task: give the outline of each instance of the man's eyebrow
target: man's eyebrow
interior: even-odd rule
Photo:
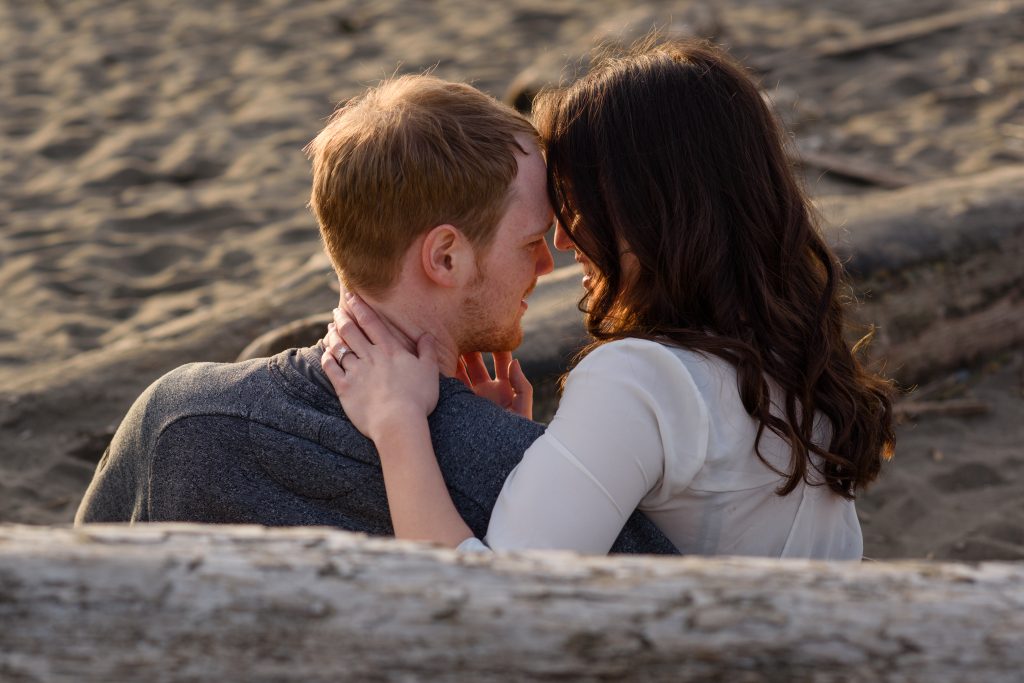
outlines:
[[[550,232],[554,225],[554,218],[542,228],[534,231],[530,233],[529,238],[532,239],[545,236],[549,232]]]

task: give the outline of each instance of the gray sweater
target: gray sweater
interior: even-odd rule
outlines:
[[[76,515],[75,524],[103,522],[184,521],[214,523],[252,523],[273,526],[324,525],[377,535],[393,535],[379,460],[373,443],[361,435],[345,416],[332,389],[319,366],[320,348],[291,349],[272,357],[232,364],[194,363],[175,369],[155,382],[133,404],[103,456]],[[435,452],[456,507],[476,536],[484,537],[491,511],[505,479],[530,444],[545,430],[543,426],[512,414],[475,395],[455,378],[441,378],[439,402],[429,421]],[[643,514],[634,512],[611,552],[674,553],[675,549]]]

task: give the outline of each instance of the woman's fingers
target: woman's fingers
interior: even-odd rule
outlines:
[[[338,332],[333,321],[328,328],[328,333],[324,339],[324,344],[328,352],[332,354],[336,361],[340,361],[346,351],[347,347],[344,341]]]
[[[341,337],[338,333],[335,324],[332,322],[328,327],[328,332],[324,339],[324,343],[327,348],[330,349],[343,345],[344,343]]]
[[[400,346],[398,340],[372,308],[363,301],[357,294],[347,293],[345,303],[359,327],[372,344],[380,346],[388,350],[394,350]]]
[[[467,372],[464,359],[460,356],[457,362],[457,365],[455,377],[465,385],[472,389],[473,385],[471,380]]]
[[[502,352],[496,352],[492,353],[492,357],[494,365],[495,375],[495,379],[504,382],[509,382],[509,367],[512,362],[512,355],[511,351],[504,351]]]
[[[373,345],[364,333],[355,319],[343,309],[335,308],[333,313],[336,329],[336,333],[340,339],[340,344],[346,347],[360,357],[367,357]],[[336,351],[336,345],[332,345],[332,351]]]
[[[516,360],[511,363],[509,374],[509,380],[511,385],[515,391],[515,397],[510,407],[512,411],[528,419],[532,419],[533,393],[533,388],[523,372],[519,361]]]
[[[468,375],[473,385],[481,384],[492,380],[492,379],[480,352],[472,352],[474,353],[464,354],[463,357],[466,363],[466,367]]]
[[[339,394],[344,392],[346,385],[345,373],[329,350],[323,353],[321,357],[321,366],[329,380],[335,392]]]

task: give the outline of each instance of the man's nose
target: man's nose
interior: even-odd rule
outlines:
[[[561,251],[566,251],[571,249],[575,246],[567,233],[562,226],[561,222],[557,222],[555,228],[553,239],[554,246]]]
[[[540,244],[541,253],[537,261],[536,268],[536,274],[539,276],[552,272],[554,268],[554,261],[550,250],[547,244],[546,240],[542,240]]]

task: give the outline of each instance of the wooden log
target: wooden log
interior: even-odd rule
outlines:
[[[790,153],[790,158],[793,163],[799,166],[821,170],[838,177],[854,181],[860,184],[875,186],[884,189],[900,189],[914,184],[915,178],[907,174],[874,164],[865,160],[832,153],[803,149]]]
[[[858,303],[852,310],[851,340],[873,325],[877,331],[869,356],[906,386],[975,362],[982,358],[1024,344],[1024,234],[1024,167],[1016,166],[972,176],[934,181],[896,191],[823,200],[820,205],[826,237],[837,251],[850,273]],[[553,379],[563,372],[586,338],[577,304],[583,293],[579,265],[564,266],[539,281],[524,320],[525,336],[518,353],[527,375],[536,382],[542,407],[539,417],[547,417],[554,392]],[[313,316],[270,332],[260,339],[259,352],[269,354],[293,345],[297,330],[310,341],[322,334],[327,316]]]
[[[755,57],[750,60],[750,65],[759,72],[765,73],[793,62],[820,59],[853,57],[863,53],[902,44],[929,37],[941,32],[965,28],[987,22],[1002,21],[1017,21],[1016,17],[1024,10],[1024,3],[1020,0],[996,0],[968,7],[906,20],[867,29],[855,35],[824,39],[810,46],[801,46]]]
[[[939,401],[907,400],[898,402],[894,407],[894,414],[897,419],[917,419],[921,417],[938,415],[947,416],[965,417],[981,415],[991,412],[991,405],[981,400],[965,398]]]
[[[850,681],[1017,681],[1024,664],[1024,564],[825,563],[744,558],[694,558],[580,557],[570,553],[468,555],[330,530],[176,525],[112,526],[75,529],[0,525],[0,676],[7,681],[155,681],[242,680],[265,681],[391,680]]]
[[[855,335],[871,324],[879,330],[869,354],[907,386],[1024,344],[1024,207],[1024,166],[1012,166],[979,175],[931,182],[904,189],[822,202],[827,236],[847,264],[860,305],[854,309]],[[162,372],[192,360],[231,360],[260,333],[296,318],[327,310],[336,302],[330,265],[323,256],[271,291],[254,292],[249,300],[202,309],[107,348],[88,352],[62,363],[42,366],[19,376],[15,385],[0,387],[0,439],[11,467],[24,470],[22,485],[38,489],[49,476],[46,469],[34,469],[39,462],[50,462],[52,452],[71,455],[74,462],[96,461],[109,434],[137,395]],[[579,268],[565,267],[540,281],[524,320],[525,339],[519,353],[526,373],[538,384],[538,418],[549,418],[554,388],[553,381],[585,338],[577,302],[583,293]],[[69,429],[52,430],[52,415],[60,415]],[[315,328],[307,328],[310,344],[319,334]],[[68,518],[56,508],[51,522]],[[267,344],[264,354],[279,350]],[[83,469],[82,487],[89,476]]]
[[[897,191],[821,202],[828,237],[847,266],[859,304],[853,311],[858,333],[871,324],[878,328],[869,354],[903,383],[912,384],[1024,344],[1024,202],[1024,166],[1017,165],[973,176],[934,181]]]
[[[285,324],[262,334],[245,347],[239,354],[235,361],[242,361],[255,358],[268,357],[286,349],[313,345],[326,334],[327,326],[332,320],[331,312],[311,315]]]
[[[930,36],[938,32],[961,28],[986,21],[1006,20],[1024,10],[1024,4],[1019,0],[997,0],[997,1],[895,23],[875,28],[854,37],[825,39],[810,49],[813,56],[830,58],[851,56],[871,50],[904,43]]]

